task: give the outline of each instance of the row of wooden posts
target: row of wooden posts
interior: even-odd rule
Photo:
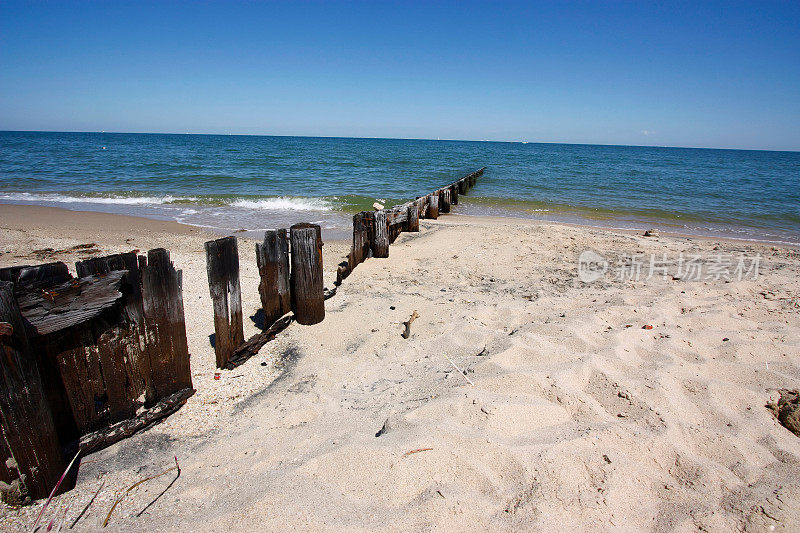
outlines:
[[[427,195],[394,207],[370,212],[366,211],[358,213],[353,217],[353,241],[351,250],[346,261],[342,262],[337,269],[337,285],[350,275],[353,269],[369,257],[384,258],[389,257],[389,247],[402,231],[419,232],[419,219],[436,219],[442,214],[450,213],[452,205],[458,205],[460,195],[465,195],[475,184],[477,179],[483,175],[484,167],[459,179],[454,182]]]
[[[264,331],[245,342],[244,337],[237,237],[231,236],[206,242],[207,273],[214,312],[215,338],[214,343],[217,367],[230,369],[239,365],[256,353],[268,340],[295,320],[300,324],[309,325],[321,322],[325,316],[324,301],[332,292],[326,294],[323,283],[323,268],[321,228],[313,224],[297,224],[288,229],[266,230],[263,242],[256,244],[255,254],[260,277],[259,290],[263,311]],[[369,257],[388,257],[390,245],[402,231],[418,232],[420,219],[437,219],[440,213],[450,213],[451,205],[458,204],[458,196],[466,193],[483,173],[481,168],[427,195],[397,206],[372,212],[361,212],[353,216],[353,243],[347,260],[340,264],[337,271],[337,286],[350,274],[355,267]]]
[[[239,365],[257,352],[263,344],[294,320],[301,324],[310,325],[321,322],[325,318],[321,227],[314,224],[300,223],[289,228],[266,231],[263,242],[256,244],[255,253],[260,277],[259,290],[263,313],[264,331],[245,342],[243,331],[243,318],[239,270],[238,240],[233,236],[206,242],[207,272],[214,313],[214,344],[217,367],[229,369]]]
[[[7,502],[47,497],[75,453],[88,454],[126,437],[177,410],[193,393],[182,294],[182,273],[173,266],[167,250],[155,248],[145,256],[132,252],[76,262],[77,279],[63,262],[0,269],[0,492]],[[259,290],[264,316],[264,331],[244,341],[237,238],[231,236],[205,243],[208,279],[214,310],[216,364],[220,368],[234,368],[258,352],[263,345],[293,321],[307,325],[319,323],[325,318],[324,300],[336,292],[324,289],[321,228],[316,224],[296,224],[287,229],[270,230],[254,249],[260,277]],[[419,231],[419,219],[446,213],[483,173],[482,168],[431,194],[389,209],[358,213],[353,218],[353,245],[347,260],[338,267],[337,285],[368,257],[388,257],[389,246],[402,231]],[[61,491],[71,488],[74,474],[61,485]]]
[[[118,441],[178,409],[193,393],[182,296],[182,274],[171,263],[168,250],[156,249],[141,257],[134,252],[76,262],[77,279],[72,276],[63,262],[0,269],[0,490],[5,501],[17,502],[46,497],[55,486],[70,459],[78,453],[84,455]],[[75,477],[70,475],[60,487],[63,491],[71,487]]]

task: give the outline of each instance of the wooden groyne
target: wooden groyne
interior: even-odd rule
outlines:
[[[178,409],[193,392],[183,306],[181,271],[175,269],[165,249],[154,249],[145,256],[127,253],[76,262],[77,278],[73,278],[64,262],[0,269],[0,413],[2,417],[2,437],[0,441],[0,481],[4,482],[3,498],[10,501],[47,497],[65,468],[69,458],[108,446]],[[69,480],[61,488],[69,488]]]
[[[347,259],[340,264],[337,270],[337,285],[341,284],[357,266],[369,257],[384,258],[389,257],[389,247],[402,232],[419,232],[419,219],[438,219],[439,215],[450,213],[452,205],[458,205],[460,195],[465,195],[475,184],[477,179],[483,175],[484,167],[463,177],[448,185],[428,194],[394,207],[370,212],[360,212],[353,216],[353,236],[352,247]]]
[[[63,262],[0,269],[0,489],[5,501],[18,502],[46,497],[57,483],[70,459],[111,445],[177,410],[195,392],[192,382],[185,323],[181,271],[174,266],[166,249],[153,249],[146,256],[131,252],[79,261],[75,265],[77,277],[73,277]],[[214,314],[214,343],[217,368],[232,369],[246,361],[293,321],[309,326],[325,320],[324,301],[337,291],[324,289],[321,226],[304,224],[265,232],[264,241],[256,244],[255,254],[264,322],[262,332],[244,341],[238,242],[233,236],[205,242],[207,273]],[[420,219],[434,219],[450,210],[484,172],[482,168],[442,188],[393,208],[357,213],[353,218],[353,239],[350,254],[337,270],[337,285],[368,257],[389,257],[389,247],[402,231],[419,232]],[[62,491],[70,488],[72,477],[60,486]]]
[[[233,369],[257,353],[264,344],[294,321],[307,326],[321,322],[325,315],[324,301],[326,297],[323,281],[323,266],[321,229],[319,225],[302,223],[285,228],[265,232],[264,240],[255,246],[255,256],[260,278],[259,286],[264,322],[262,332],[245,341],[243,337],[238,247],[236,237],[232,236],[205,243],[210,294],[214,303],[215,347],[217,368]]]
[[[288,229],[266,230],[263,242],[256,244],[255,255],[260,277],[259,290],[264,320],[262,332],[244,342],[242,331],[242,319],[238,248],[235,235],[205,243],[209,286],[214,312],[216,361],[218,368],[233,369],[257,353],[263,345],[294,321],[306,325],[319,324],[325,317],[324,300],[333,294],[324,290],[321,229],[315,224],[297,224]],[[450,213],[452,205],[457,204],[461,195],[466,194],[484,172],[482,168],[431,193],[391,208],[360,212],[353,216],[353,237],[351,250],[347,259],[338,265],[336,285],[340,284],[358,264],[370,257],[384,258],[389,256],[389,248],[402,231],[419,232],[419,219],[437,219],[440,213]]]

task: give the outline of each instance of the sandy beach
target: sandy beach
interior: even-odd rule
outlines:
[[[108,531],[399,530],[794,531],[800,523],[800,439],[779,424],[765,406],[780,390],[800,387],[800,254],[796,248],[748,242],[640,234],[512,219],[451,216],[421,221],[421,232],[400,234],[387,259],[370,259],[358,267],[326,304],[326,319],[315,327],[293,324],[244,365],[214,380],[213,321],[202,242],[216,237],[190,226],[123,216],[4,204],[0,208],[0,266],[76,260],[89,256],[165,247],[183,274],[185,312],[195,394],[178,412],[145,431],[83,459],[76,488],[52,501],[44,520],[66,513],[66,525],[76,530],[99,530],[115,499],[133,484],[179,463],[182,469],[138,485],[115,508]],[[239,240],[243,305],[247,318],[260,306],[253,240]],[[20,508],[0,507],[0,530],[28,531],[43,502]],[[596,281],[581,282],[578,257],[588,249],[609,261],[604,275]],[[336,266],[348,253],[350,242],[325,242],[325,286],[332,287]],[[706,269],[701,280],[677,271],[683,259],[698,255]],[[637,281],[621,256],[641,258]],[[402,323],[417,311],[409,339],[401,338]],[[258,331],[252,319],[245,319],[245,338]],[[732,260],[727,271],[720,276],[718,257]],[[749,268],[742,280],[733,274],[740,263]]]

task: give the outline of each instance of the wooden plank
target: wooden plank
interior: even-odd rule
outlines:
[[[48,405],[36,362],[26,335],[23,319],[17,304],[13,282],[0,282],[0,322],[5,322],[11,327],[11,334],[0,337],[0,424],[6,450],[11,452],[12,457],[0,457],[8,466],[7,472],[17,470],[17,480],[12,480],[9,488],[14,497],[22,499],[26,496],[36,499],[46,497],[55,485],[65,468],[65,464],[50,409]]]
[[[145,409],[134,417],[117,423],[80,437],[79,447],[82,454],[87,455],[117,442],[132,435],[137,431],[147,428],[155,422],[177,411],[196,391],[192,388],[187,388],[176,392],[160,400],[154,405],[149,408]]]
[[[262,347],[279,333],[288,327],[294,319],[294,315],[286,315],[273,323],[267,330],[253,336],[235,350],[228,362],[226,368],[231,369],[236,368],[258,353]]]
[[[150,363],[155,399],[162,399],[180,390],[192,387],[192,382],[182,294],[182,271],[176,270],[170,259],[169,252],[164,249],[155,249],[148,252],[146,264],[143,260],[139,261],[142,275],[142,290],[147,342],[146,348]]]
[[[85,277],[43,289],[34,289],[30,286],[21,289],[18,300],[22,314],[38,335],[45,335],[87,322],[105,311],[121,304],[120,284],[127,271],[114,271],[110,273]]]
[[[100,274],[106,274],[115,270],[127,270],[128,274],[124,278],[120,288],[125,300],[125,317],[131,329],[129,333],[133,338],[128,342],[121,343],[122,355],[133,364],[124,379],[130,380],[133,388],[132,395],[138,390],[145,393],[145,404],[149,405],[156,401],[156,394],[151,380],[152,372],[149,357],[144,349],[146,342],[146,334],[141,283],[141,273],[139,269],[140,258],[135,251],[125,253],[93,258],[76,262],[76,271],[79,277]]]
[[[230,236],[205,243],[209,287],[214,309],[215,341],[216,364],[218,368],[224,368],[229,358],[235,349],[244,342],[239,266],[238,247],[236,237]]]
[[[260,278],[259,289],[264,315],[264,327],[267,328],[282,316],[291,311],[291,300],[289,280],[289,243],[286,229],[266,230],[263,242],[256,244],[256,257]]]
[[[412,203],[407,209],[407,223],[406,227],[407,231],[412,232],[419,232],[419,211],[418,207],[416,203]]]
[[[373,223],[372,242],[371,247],[373,256],[377,258],[385,258],[389,257],[389,239],[387,218],[385,210],[375,211],[373,215]]]
[[[436,192],[432,194],[428,195],[428,218],[434,219],[438,219],[439,213],[439,196]]]
[[[325,317],[324,297],[322,244],[320,225],[302,223],[293,225],[290,229],[291,249],[291,279],[292,309],[299,324],[310,325],[321,322]]]
[[[66,264],[62,262],[53,262],[40,265],[31,266],[29,265],[10,267],[0,269],[0,280],[13,282],[19,285],[31,285],[41,283],[47,285],[53,285],[66,282],[72,278],[70,273]]]

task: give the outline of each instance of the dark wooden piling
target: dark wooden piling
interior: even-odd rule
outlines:
[[[296,224],[290,227],[291,253],[291,286],[292,306],[297,322],[304,325],[312,325],[320,322],[325,318],[323,275],[322,243],[320,226],[313,224]]]
[[[428,196],[428,201],[427,218],[438,219],[439,213],[439,197],[438,193],[433,193]]]
[[[469,186],[468,185],[468,181],[466,178],[462,178],[457,182],[459,190],[459,194],[465,194],[468,190]]]
[[[12,453],[11,457],[1,457],[5,463],[3,471],[4,499],[20,504],[26,496],[36,499],[47,497],[66,467],[50,409],[47,402],[35,357],[31,349],[17,302],[13,283],[4,281],[0,283],[0,322],[4,325],[0,339],[0,424],[5,451]]]
[[[265,231],[263,243],[256,243],[256,256],[260,279],[258,288],[264,313],[264,328],[267,328],[283,315],[291,311],[291,300],[289,280],[289,243],[286,229]]]
[[[459,200],[458,187],[456,183],[449,185],[449,187],[451,197],[451,204],[453,205],[457,205]]]
[[[180,391],[193,388],[191,374],[182,292],[182,271],[175,268],[166,249],[161,248],[148,251],[146,263],[142,258],[140,263],[143,303],[147,341],[146,348],[150,365],[152,385],[157,399],[163,399]],[[239,330],[241,335],[241,306],[239,302]],[[238,291],[238,270],[237,268],[236,285]]]
[[[449,188],[445,188],[439,191],[440,199],[440,213],[445,214],[450,213],[451,209],[451,197]]]
[[[370,226],[371,222],[368,212],[361,212],[353,215],[353,240],[350,255],[348,262],[351,270],[360,264],[369,256],[371,248],[370,237]]]
[[[419,209],[417,203],[413,202],[407,209],[407,215],[406,230],[410,232],[419,232]]]
[[[216,363],[218,368],[224,368],[234,350],[244,342],[239,267],[238,248],[236,238],[232,236],[205,242],[207,261],[207,270],[210,292],[214,309],[215,343]]]
[[[382,209],[373,213],[372,222],[373,222],[372,241],[372,253],[375,258],[385,258],[389,257],[389,236],[386,210]]]

